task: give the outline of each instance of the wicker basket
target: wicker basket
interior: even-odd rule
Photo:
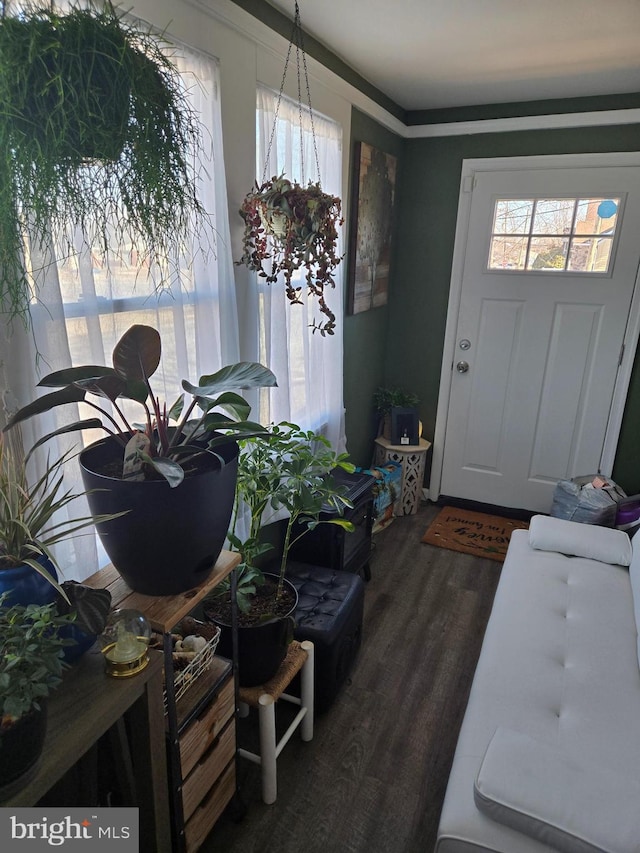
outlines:
[[[206,644],[195,656],[184,669],[174,674],[174,681],[175,701],[177,702],[195,682],[200,675],[210,668],[218,643],[220,636],[220,628],[217,626],[214,635],[208,640]],[[167,710],[167,695],[165,687],[164,694],[164,702],[165,714]]]

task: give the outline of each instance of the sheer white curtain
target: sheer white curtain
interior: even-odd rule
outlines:
[[[135,259],[121,249],[108,258],[83,242],[83,234],[74,234],[75,255],[54,259],[55,249],[43,258],[31,247],[31,260],[39,301],[32,306],[33,334],[14,327],[11,339],[5,334],[0,342],[0,377],[4,418],[36,396],[36,384],[45,373],[72,365],[110,363],[114,344],[134,322],[154,326],[161,333],[163,353],[160,369],[151,381],[155,391],[171,405],[181,393],[181,378],[193,380],[239,359],[238,328],[229,229],[221,127],[219,72],[216,60],[180,47],[174,57],[203,125],[203,151],[198,170],[199,190],[204,207],[212,215],[208,233],[195,235],[190,257],[180,258],[179,285],[157,297],[150,276],[135,268]],[[67,579],[82,580],[98,568],[96,538],[90,534],[62,544],[55,553]],[[95,411],[81,405],[74,413],[67,405],[23,424],[24,444],[28,449],[39,436],[81,417],[95,416]],[[99,431],[93,434],[74,433],[47,443],[34,463],[41,472],[48,452],[53,460],[70,447],[77,449],[103,435]],[[78,461],[74,459],[66,465],[65,484],[75,491],[82,491]],[[84,499],[71,505],[71,517],[88,514]],[[133,403],[129,410],[135,422],[141,420],[140,408]],[[208,252],[199,251],[203,243],[211,248]]]
[[[303,305],[291,305],[286,298],[283,281],[268,286],[258,279],[259,299],[260,361],[271,368],[278,380],[278,388],[261,392],[260,415],[263,423],[288,420],[310,429],[320,430],[329,439],[336,450],[343,451],[345,447],[343,395],[343,348],[342,331],[344,262],[337,268],[336,287],[325,294],[327,303],[338,319],[334,336],[322,336],[309,327],[318,310],[312,299],[308,301],[303,287]],[[267,178],[283,173],[303,185],[320,180],[324,191],[340,197],[342,184],[342,130],[337,123],[314,112],[313,123],[320,171],[318,175],[311,122],[308,109],[302,111],[302,127],[298,103],[283,96],[280,102],[276,127],[270,152],[269,144],[274,126],[278,93],[259,85],[257,95],[257,175],[260,180],[264,170]],[[302,132],[304,171],[302,175],[300,137]]]

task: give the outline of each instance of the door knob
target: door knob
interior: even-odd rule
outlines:
[[[456,367],[457,372],[461,373],[465,373],[469,371],[469,366],[468,362],[464,361],[461,361],[457,362]]]

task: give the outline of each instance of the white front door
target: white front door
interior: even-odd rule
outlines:
[[[487,503],[549,512],[555,484],[559,479],[601,471],[603,450],[640,257],[640,157],[637,166],[570,166],[565,159],[559,168],[517,168],[475,172],[465,188],[471,192],[466,228],[458,228],[458,240],[466,238],[457,266],[459,273],[459,306],[451,305],[449,362],[450,376],[445,416],[440,494]],[[437,417],[443,422],[442,399]]]

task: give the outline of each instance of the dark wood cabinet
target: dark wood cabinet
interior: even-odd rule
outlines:
[[[363,574],[365,581],[370,579],[370,560],[372,544],[373,510],[373,495],[372,491],[375,480],[373,476],[362,473],[349,474],[341,469],[336,469],[332,474],[335,480],[345,487],[345,494],[354,506],[346,510],[343,517],[352,522],[355,528],[354,532],[348,532],[336,525],[328,524],[320,524],[313,530],[306,533],[291,549],[290,557],[293,561]],[[321,522],[335,517],[335,512],[328,508],[320,517]]]

